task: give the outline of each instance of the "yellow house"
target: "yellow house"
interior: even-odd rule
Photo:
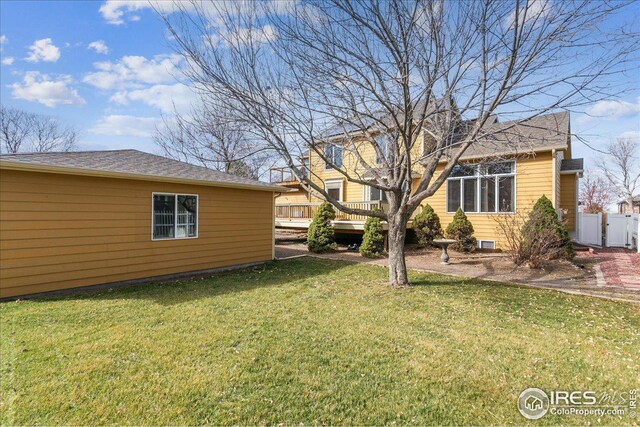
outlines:
[[[182,273],[209,271],[264,262],[274,258],[274,194],[284,189],[276,186],[133,150],[1,155],[0,160],[0,298],[95,285],[159,277],[167,278]]]
[[[564,112],[539,116],[524,122],[499,122],[494,116],[488,127],[491,139],[478,141],[467,150],[456,167],[436,194],[424,200],[436,210],[444,229],[450,223],[456,210],[460,207],[472,222],[479,247],[490,249],[504,247],[504,239],[499,233],[496,219],[502,215],[513,215],[517,212],[526,212],[543,194],[549,198],[565,221],[572,237],[576,235],[578,225],[578,180],[583,172],[582,159],[571,159],[570,115]],[[348,181],[339,171],[329,168],[317,154],[312,151],[304,164],[313,180],[324,187],[332,196],[344,202],[347,206],[384,209],[386,196],[373,187]],[[272,182],[288,187],[293,191],[276,197],[276,227],[306,229],[321,200],[306,192],[286,168],[275,168],[271,176]],[[365,176],[359,170],[360,165],[353,155],[343,152],[340,141],[341,136],[337,135],[325,144],[325,156],[342,163],[344,169],[359,177]],[[362,233],[366,218],[339,212],[334,225],[337,232]],[[413,186],[417,187],[423,169],[419,161],[423,150],[416,146]],[[375,149],[363,153],[375,164]],[[442,160],[436,171],[434,180],[445,166],[446,160]],[[422,138],[422,144],[428,143],[428,138]]]

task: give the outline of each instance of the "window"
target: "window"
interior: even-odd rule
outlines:
[[[343,180],[334,180],[332,181],[325,181],[325,189],[329,196],[339,201],[342,201],[342,190]]]
[[[375,142],[378,148],[383,154],[386,158],[387,154],[387,139],[385,135],[381,134],[382,135],[378,135],[375,139]],[[375,164],[379,164],[383,163],[383,159],[379,157],[378,153],[376,150],[375,157]]]
[[[374,187],[370,186],[365,186],[364,189],[364,200],[369,201],[379,201],[386,202],[387,200],[386,193],[383,191]]]
[[[342,167],[342,146],[335,144],[325,144],[325,156],[328,160],[330,162],[337,167]],[[325,169],[330,169],[333,167],[328,163],[325,164]]]
[[[461,165],[454,167],[447,181],[447,212],[454,212],[460,207],[466,212],[481,212],[485,213],[510,212],[515,211],[515,162],[501,162],[478,165]]]
[[[197,225],[198,195],[166,194],[153,193],[153,213],[152,236],[152,240],[193,238],[197,237]]]

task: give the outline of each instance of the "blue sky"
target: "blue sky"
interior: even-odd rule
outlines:
[[[133,148],[151,152],[157,151],[151,138],[153,130],[163,111],[168,113],[175,104],[178,109],[187,109],[193,98],[186,86],[176,81],[178,59],[173,53],[167,40],[165,28],[147,2],[121,1],[4,1],[0,2],[0,32],[2,39],[0,74],[2,104],[34,112],[58,116],[80,130],[79,149],[110,149]],[[572,130],[597,148],[620,136],[640,136],[640,73],[620,77],[622,85],[631,88],[620,97],[585,107],[591,116],[572,111]],[[574,139],[574,157],[585,157],[589,168],[596,156],[594,151]],[[172,3],[164,3],[169,9]]]

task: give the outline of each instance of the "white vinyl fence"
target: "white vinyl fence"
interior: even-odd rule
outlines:
[[[634,250],[640,252],[639,242],[640,230],[640,214],[620,214],[616,213],[596,214],[589,214],[580,212],[578,220],[578,243],[590,246],[603,246],[603,228],[604,228],[604,242],[606,247],[619,247]],[[603,225],[603,218],[606,222],[605,227]]]
[[[578,220],[579,227],[578,240],[580,244],[591,246],[602,246],[602,213],[592,214],[584,213],[580,212]]]
[[[632,249],[634,248],[639,254],[640,252],[640,214],[634,214],[631,223],[631,233]]]

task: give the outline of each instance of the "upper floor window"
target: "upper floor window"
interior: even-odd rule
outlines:
[[[459,208],[466,212],[480,212],[484,213],[511,212],[515,211],[515,162],[500,162],[496,163],[473,165],[460,165],[455,167],[447,180],[446,194],[447,206],[447,212],[454,212]]]
[[[152,232],[153,240],[171,239],[192,238],[197,237],[198,221],[198,195],[155,193],[153,195],[153,217]]]
[[[375,139],[375,143],[382,154],[386,157],[387,155],[387,139],[385,135],[383,134],[379,134]],[[377,150],[375,153],[375,164],[379,164],[383,163],[383,160],[379,155]]]
[[[325,169],[332,169],[332,163],[336,167],[342,167],[342,146],[337,144],[325,144],[325,156],[329,162],[325,163]]]

